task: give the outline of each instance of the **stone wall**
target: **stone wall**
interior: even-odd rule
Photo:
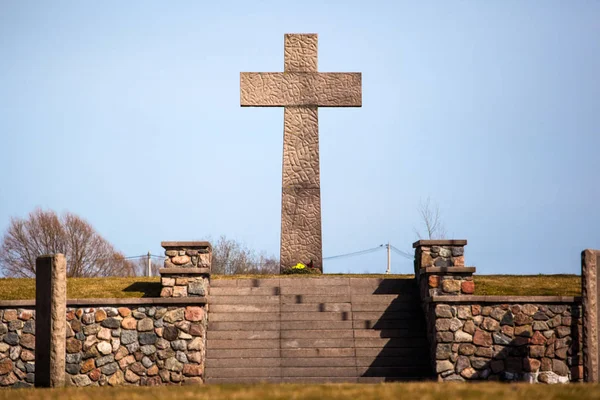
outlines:
[[[573,300],[556,298],[555,302],[533,303],[522,302],[510,303],[510,297],[494,301],[490,298],[485,301],[475,296],[466,297],[459,302],[433,301],[429,303],[427,317],[430,343],[432,347],[432,355],[435,359],[435,370],[440,381],[487,380],[563,383],[571,381],[581,381],[583,377],[581,304]]]
[[[548,296],[475,296],[474,267],[465,267],[465,252],[466,240],[421,240],[414,243],[415,253],[415,275],[418,282],[422,305],[427,321],[427,333],[432,359],[432,365],[439,381],[488,380],[558,383],[583,380],[583,352],[581,299],[572,297]]]
[[[148,385],[194,383],[203,383],[207,318],[203,304],[187,300],[188,304],[148,304],[117,306],[104,305],[93,307],[68,307],[66,317],[67,322],[66,359],[67,385],[83,386]],[[30,306],[19,308],[0,308],[0,387],[28,387],[33,385],[35,369],[35,309]],[[143,303],[145,299],[138,299]]]

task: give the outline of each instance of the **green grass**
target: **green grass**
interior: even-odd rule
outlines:
[[[500,295],[543,296],[556,295],[565,296],[581,296],[581,277],[578,275],[570,275],[562,274],[559,275],[475,275],[475,295]]]
[[[548,295],[579,296],[581,292],[581,283],[580,276],[575,275],[475,275],[475,295],[504,295],[539,296]],[[127,277],[123,278],[71,278],[67,280],[67,292],[69,298],[125,298],[158,297],[160,293],[160,279],[156,277]],[[21,279],[5,278],[0,280],[0,300],[22,300],[35,298],[35,281],[31,279]],[[264,279],[281,277],[299,279],[315,278],[315,275],[242,275],[232,276],[216,275],[211,279],[254,279],[259,278]],[[354,274],[327,274],[326,276],[384,278],[411,279],[412,275]]]
[[[84,298],[128,298],[151,297],[159,297],[161,288],[159,277],[112,277],[110,278],[71,278],[67,279],[67,295],[69,299]],[[35,279],[23,279],[5,278],[0,280],[0,300],[22,300],[35,298]]]
[[[226,385],[142,387],[124,387],[114,388],[106,387],[90,388],[34,389],[0,390],[0,399],[41,400],[153,400],[161,399],[193,400],[218,400],[233,399],[237,400],[330,399],[334,400],[365,399],[395,400],[400,399],[443,400],[449,399],[458,400],[483,400],[487,399],[528,400],[541,397],[545,400],[565,400],[569,399],[588,400],[600,398],[600,385],[581,384],[561,385],[543,385],[487,383],[456,384],[448,383],[385,383],[383,384],[288,384]]]

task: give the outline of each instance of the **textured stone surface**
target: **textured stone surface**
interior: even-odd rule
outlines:
[[[456,296],[473,294],[475,290],[475,286],[472,275],[475,271],[475,267],[465,267],[464,248],[466,244],[466,240],[421,240],[414,243],[415,253],[414,267],[419,283],[419,288],[422,298],[433,296],[446,295],[452,295]]]
[[[286,34],[284,40],[284,73],[240,73],[240,102],[242,106],[286,106],[284,113],[284,135],[281,234],[281,247],[280,256],[282,269],[289,268],[299,262],[306,264],[312,262],[314,267],[322,270],[322,246],[318,123],[318,107],[360,107],[362,102],[361,73],[318,73],[317,63],[318,43],[316,34]]]
[[[201,306],[184,304],[175,306],[132,307],[119,309],[108,307],[67,309],[64,314],[65,323],[73,326],[76,320],[83,327],[77,335],[64,339],[66,353],[64,369],[66,373],[66,384],[78,386],[114,386],[129,383],[141,385],[179,383],[183,382],[182,374],[184,370],[187,377],[195,377],[195,383],[202,383],[203,379],[205,354],[205,337],[192,336],[186,332],[203,335],[206,329],[206,310]],[[10,334],[10,344],[4,341],[0,341],[0,386],[23,387],[34,382],[33,375],[35,371],[34,354],[28,347],[34,347],[35,335],[24,331],[8,332],[0,337],[5,339]],[[132,321],[130,329],[100,327],[96,322],[96,315],[107,315],[107,319],[116,317],[120,325],[122,316]],[[168,379],[164,381],[160,378],[150,381],[148,377],[160,375],[161,371],[171,372],[166,368],[164,359],[173,358],[168,364],[178,375],[172,377],[167,373]],[[18,315],[25,315],[28,322],[36,323],[36,313],[32,310],[20,310]],[[4,310],[0,307],[0,326],[6,325],[2,320]],[[169,322],[163,320],[166,315]],[[13,313],[8,313],[11,319]]]
[[[582,287],[583,309],[583,334],[584,350],[583,354],[584,362],[584,380],[587,382],[600,382],[600,306],[599,300],[600,294],[600,275],[598,269],[600,266],[600,251],[587,249],[582,252]]]
[[[438,380],[449,381],[460,379],[472,380],[477,379],[553,383],[561,383],[581,380],[583,375],[581,333],[581,309],[578,303],[544,305],[531,303],[519,304],[475,304],[467,305],[460,301],[452,304],[437,302],[430,303],[427,315],[432,352],[437,361]]]
[[[36,372],[35,385],[39,387],[62,387],[65,383],[66,362],[65,358],[66,348],[66,302],[67,298],[66,273],[66,257],[62,254],[38,257],[36,261],[36,329],[35,346]]]
[[[209,242],[162,242],[167,257],[164,262],[164,268],[160,269],[162,286],[161,290],[160,297],[204,297],[208,293],[210,272],[212,256],[212,248]],[[155,324],[156,328],[162,327]]]
[[[295,106],[344,107],[361,107],[361,73],[345,73],[289,72],[283,73],[240,73],[241,95],[241,106],[273,107],[282,106],[288,107]]]

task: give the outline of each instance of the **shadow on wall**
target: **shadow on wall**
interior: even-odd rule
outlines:
[[[431,380],[436,378],[431,365],[431,360],[424,313],[422,309],[415,279],[384,279],[373,293],[373,304],[353,304],[353,310],[355,314],[355,339],[357,343],[356,352],[359,377],[376,380],[393,381]],[[366,309],[365,315],[374,318],[361,320],[356,317],[356,313],[362,313],[356,309]],[[377,301],[377,295],[382,295],[382,301]],[[385,300],[391,295],[397,298],[390,300]]]
[[[473,343],[441,343],[437,345],[438,370],[444,370],[441,375],[445,381],[461,380],[482,380],[508,382],[521,381],[533,383],[537,382],[548,383],[566,383],[570,381],[577,381],[583,378],[580,315],[579,305],[550,305],[547,307],[563,321],[568,318],[567,323],[554,328],[549,316],[541,309],[531,317],[519,312],[514,313],[510,306],[499,322],[491,318],[487,319],[488,326],[483,328],[489,331],[477,329],[473,337]],[[527,321],[517,320],[530,317]],[[561,316],[566,311],[569,316]]]
[[[123,289],[124,292],[133,292],[142,293],[142,298],[153,298],[160,297],[162,287],[161,282],[136,282]]]

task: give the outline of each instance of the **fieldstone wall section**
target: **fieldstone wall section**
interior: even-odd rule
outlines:
[[[460,303],[434,301],[429,304],[428,325],[438,380],[445,381],[486,380],[539,382],[546,383],[563,383],[582,380],[583,376],[581,306],[576,301],[566,305],[564,301],[553,303],[491,303],[478,301],[473,298]]]
[[[77,386],[157,385],[191,383],[203,383],[207,319],[204,304],[191,302],[187,305],[164,305],[68,307],[66,314],[67,329],[66,340],[66,385]],[[35,378],[35,309],[31,308],[0,308],[0,387],[31,387]]]
[[[0,309],[0,387],[32,387],[34,383],[35,373],[35,310],[31,308],[29,309]]]
[[[415,253],[415,273],[426,318],[432,365],[439,381],[489,380],[555,383],[583,380],[583,322],[580,298],[553,296],[475,296],[474,267],[465,267],[464,248],[467,240],[421,240],[414,243]]]
[[[203,297],[208,293],[212,255],[212,249],[210,243],[206,242],[162,242],[161,244],[165,251],[166,258],[164,262],[164,268],[160,270],[162,288],[160,297]]]

